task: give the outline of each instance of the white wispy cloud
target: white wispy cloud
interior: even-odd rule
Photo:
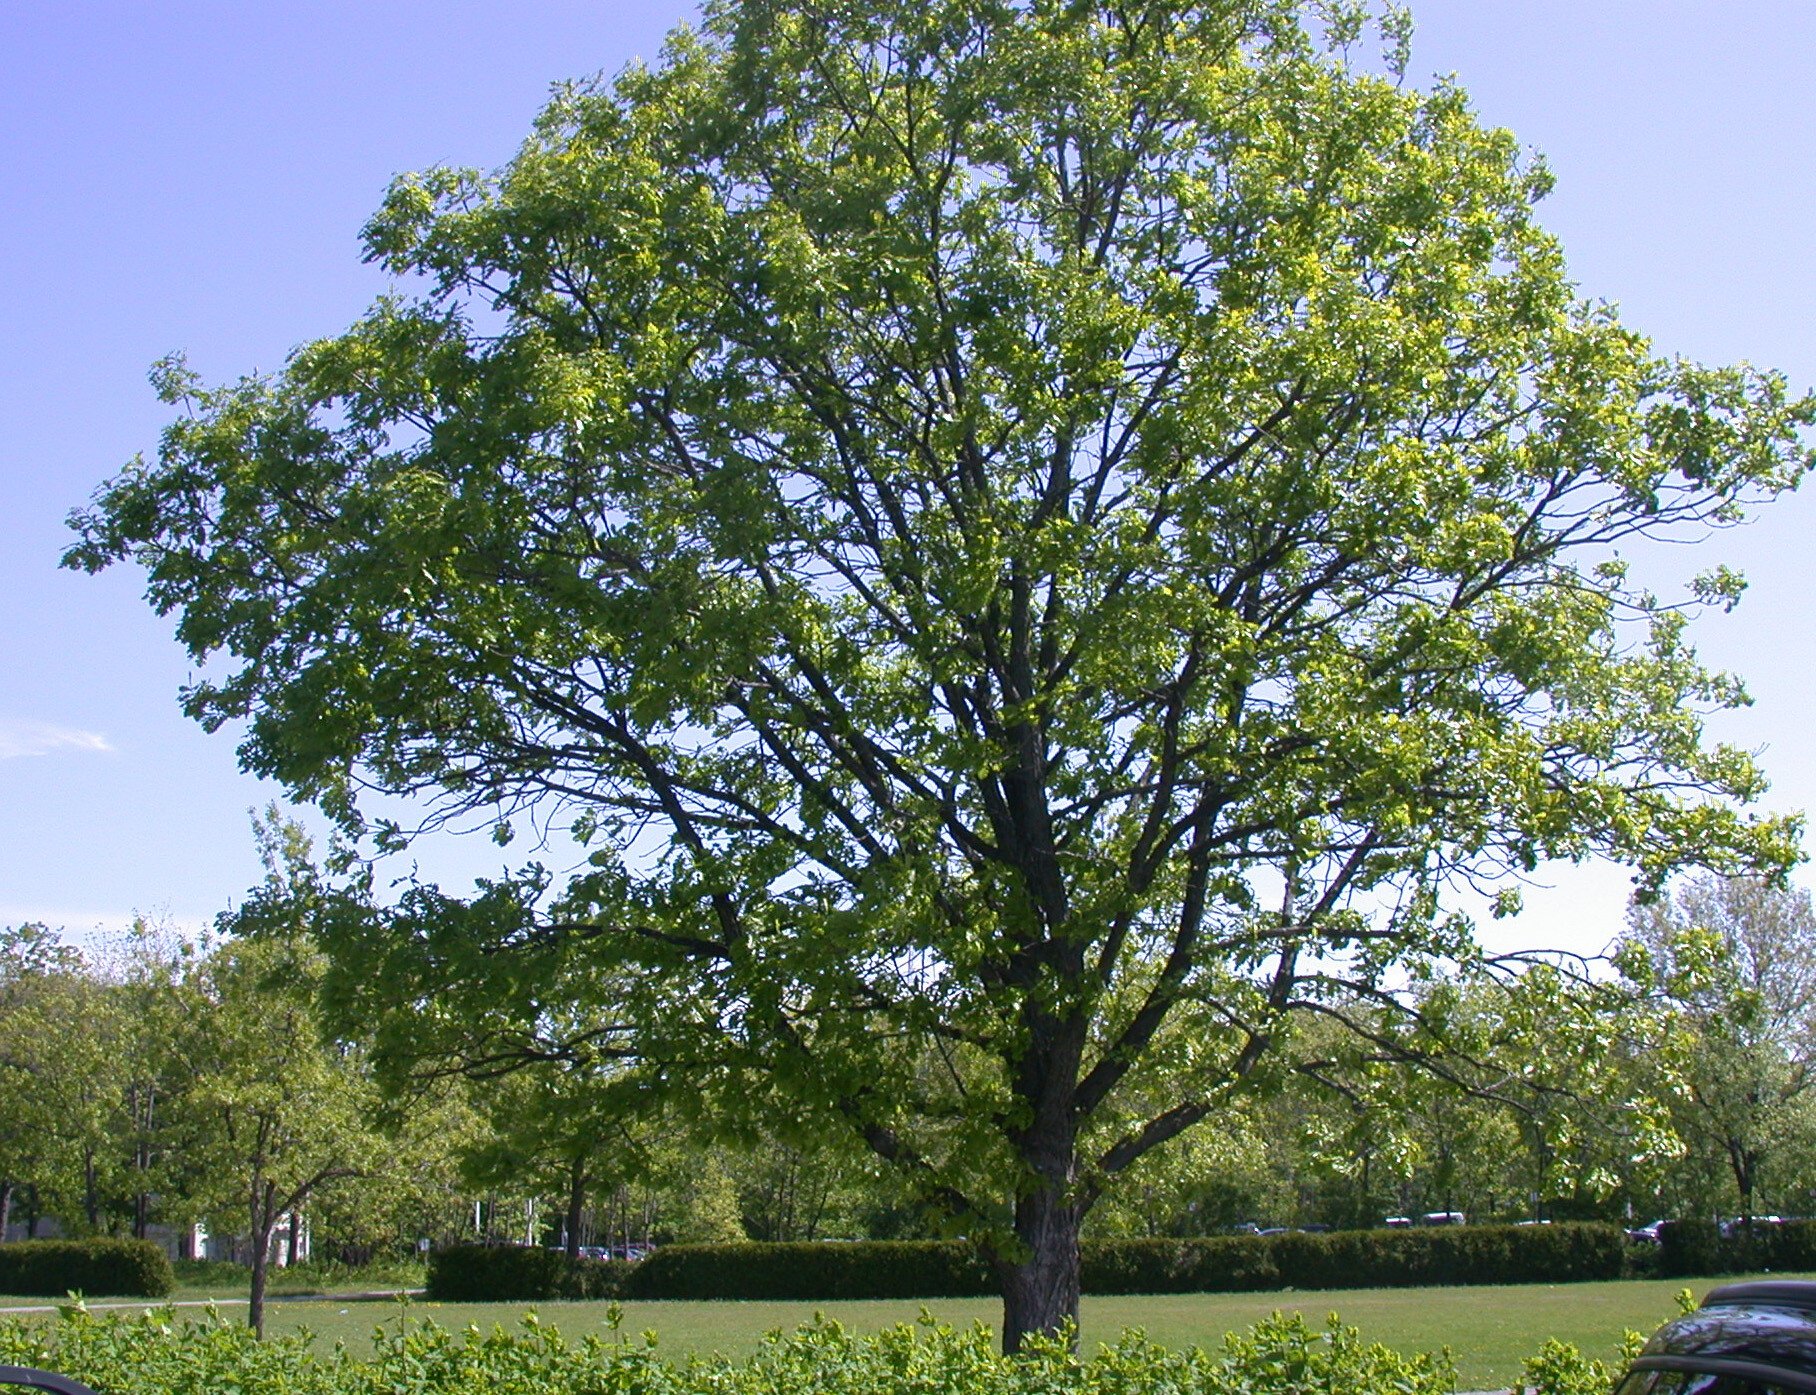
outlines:
[[[0,759],[43,755],[62,749],[102,752],[114,749],[103,734],[34,721],[0,716]]]

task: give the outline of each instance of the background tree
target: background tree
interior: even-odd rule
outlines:
[[[461,1156],[483,1131],[483,1122],[457,1089],[421,1089],[384,1100],[377,1116],[371,1120],[387,1141],[382,1164],[356,1178],[344,1179],[311,1199],[308,1214],[311,1258],[330,1260],[356,1267],[415,1253],[422,1239],[439,1246],[471,1237],[473,1192],[461,1172]]]
[[[1272,1226],[1319,1218],[1298,1215],[1298,1182],[1304,1170],[1289,1143],[1290,1133],[1271,1134],[1284,1121],[1283,1097],[1276,1097],[1265,1112],[1252,1106],[1231,1108],[1219,1118],[1216,1130],[1193,1130],[1169,1148],[1153,1150],[1116,1178],[1090,1216],[1091,1235],[1203,1235],[1224,1233],[1244,1223]]]
[[[4,1030],[0,1030],[0,1067],[10,1076],[8,1096],[9,1132],[36,1162],[31,1184],[35,1208],[56,1216],[66,1233],[105,1233],[132,1185],[128,1125],[122,1111],[129,1063],[125,1050],[130,1023],[125,1002],[88,959],[41,925],[14,932],[5,947],[12,964],[4,991],[7,999]]]
[[[325,959],[309,933],[326,897],[305,830],[271,806],[253,822],[266,877],[240,907],[217,918],[222,941],[193,967],[190,986],[194,1005],[187,1027],[186,1056],[196,1078],[184,1101],[186,1131],[181,1142],[193,1187],[190,1200],[217,1229],[245,1237],[250,1267],[249,1324],[262,1335],[267,1272],[280,1222],[294,1227],[310,1200],[329,1185],[379,1171],[393,1154],[380,1128],[379,1095],[360,1042],[325,1030],[319,1007]]]
[[[124,1204],[133,1236],[144,1239],[158,1214],[157,1197],[172,1198],[181,1162],[167,1155],[180,1094],[194,1076],[178,1049],[186,1037],[182,1025],[192,1005],[187,999],[184,977],[195,948],[168,928],[138,916],[122,939],[108,947],[97,967],[108,1001],[107,1020],[111,1025],[105,1050],[116,1065],[115,1150],[121,1159]]]
[[[262,939],[225,942],[196,967],[198,1013],[190,1025],[196,1083],[185,1099],[187,1128],[182,1144],[192,1170],[192,1203],[216,1231],[244,1236],[250,1269],[249,1324],[262,1335],[267,1274],[281,1225],[300,1214],[318,1192],[332,1184],[378,1170],[389,1146],[375,1128],[379,1097],[356,1049],[324,1040],[314,998],[322,967],[319,954],[303,942]]]
[[[555,1200],[561,1241],[570,1257],[577,1256],[591,1205],[604,1192],[644,1178],[651,1165],[638,1105],[639,1083],[625,1070],[602,1076],[568,1061],[486,1078],[473,1093],[486,1125],[463,1150],[462,1169],[468,1184],[482,1191],[523,1190]]]
[[[806,1138],[784,1136],[772,1131],[740,1139],[728,1153],[729,1172],[735,1186],[742,1226],[752,1240],[791,1242],[852,1236],[861,1225],[867,1202],[874,1207],[881,1189],[871,1184],[861,1160],[854,1160],[850,1148],[829,1147]]]
[[[1621,556],[1648,539],[1698,537],[1801,478],[1813,405],[1771,374],[1660,360],[1605,307],[1582,303],[1532,209],[1550,180],[1447,85],[1422,94],[1354,59],[1365,7],[1263,0],[1144,0],[1140,3],[720,3],[654,67],[560,93],[502,173],[440,170],[399,180],[366,233],[370,255],[408,283],[343,336],[304,347],[279,375],[209,388],[176,361],[156,376],[177,417],[155,463],[128,469],[76,518],[72,566],[135,559],[208,675],[183,700],[209,728],[243,720],[242,760],[392,850],[414,831],[361,814],[365,791],[420,798],[430,827],[466,816],[569,822],[595,865],[559,882],[536,868],[463,904],[423,887],[336,945],[363,1013],[428,985],[457,997],[530,972],[544,999],[602,1008],[601,984],[633,981],[624,1047],[733,1112],[760,1108],[846,1130],[981,1245],[1003,1285],[1005,1344],[1076,1315],[1078,1230],[1115,1175],[1261,1084],[1295,1011],[1346,1023],[1389,1055],[1433,1050],[1430,1034],[1395,1025],[1393,988],[1432,960],[1473,959],[1467,928],[1438,913],[1455,880],[1599,853],[1635,865],[1647,886],[1684,860],[1736,871],[1792,857],[1792,825],[1736,811],[1762,784],[1744,753],[1703,746],[1700,714],[1741,696],[1687,647],[1684,611],[1631,582]],[[1695,595],[1726,604],[1739,580],[1711,570]],[[1385,24],[1390,69],[1406,37],[1397,14]]]
[[[1703,876],[1686,882],[1672,898],[1633,908],[1623,963],[1659,992],[1675,1013],[1687,1037],[1672,1060],[1679,1127],[1688,1141],[1710,1149],[1726,1163],[1741,1217],[1753,1216],[1758,1194],[1798,1139],[1808,1139],[1808,1105],[1816,1095],[1816,915],[1808,892],[1751,878]]]
[[[68,947],[46,925],[31,923],[0,928],[0,1240],[4,1240],[15,1202],[23,1190],[45,1184],[62,1165],[65,1128],[55,1109],[61,1092],[52,1082],[64,1067],[59,1048],[71,1025],[60,1017],[61,985],[85,971],[80,955]]]

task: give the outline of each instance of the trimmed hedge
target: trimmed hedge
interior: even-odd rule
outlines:
[[[1154,1239],[1086,1243],[1082,1253],[1082,1288],[1085,1293],[1113,1294],[1256,1291],[1283,1288],[1322,1289],[1555,1282],[1619,1278],[1624,1270],[1624,1238],[1619,1228],[1601,1224],[1560,1224],[1548,1226],[1465,1226],[1310,1233],[1180,1240]]]
[[[1662,1277],[1690,1277],[1721,1273],[1721,1237],[1715,1222],[1704,1219],[1666,1221],[1658,1229],[1658,1274]]]
[[[623,1297],[626,1279],[636,1265],[617,1260],[569,1259],[564,1252],[519,1245],[462,1245],[435,1251],[429,1258],[424,1296],[433,1301],[464,1302],[563,1299],[610,1299]]]
[[[175,1283],[171,1264],[162,1249],[151,1241],[132,1239],[20,1240],[0,1245],[0,1294],[58,1297],[74,1292],[87,1296],[164,1297],[173,1291]]]
[[[654,1299],[884,1299],[980,1296],[998,1293],[997,1281],[970,1244],[960,1241],[872,1241],[662,1246],[636,1266],[627,1283],[624,1297]]]
[[[1665,1277],[1690,1277],[1734,1273],[1804,1271],[1816,1270],[1816,1221],[1805,1220],[1737,1226],[1724,1235],[1713,1220],[1697,1219],[1666,1222],[1659,1230],[1658,1272]]]
[[[1081,1249],[1081,1285],[1086,1294],[1182,1293],[1550,1282],[1619,1278],[1623,1270],[1625,1241],[1620,1229],[1597,1223],[1547,1226],[1471,1226],[1210,1238],[1086,1241]],[[566,1298],[803,1300],[944,1298],[993,1295],[1000,1290],[991,1271],[967,1242],[901,1242],[681,1245],[662,1247],[641,1262],[570,1261],[557,1252],[514,1246],[462,1246],[431,1257],[427,1296],[442,1302]]]

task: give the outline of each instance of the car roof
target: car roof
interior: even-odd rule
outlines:
[[[1700,1308],[1665,1325],[1651,1338],[1634,1364],[1636,1368],[1720,1371],[1763,1378],[1804,1391],[1816,1392],[1816,1282],[1766,1281],[1724,1285],[1709,1292]]]

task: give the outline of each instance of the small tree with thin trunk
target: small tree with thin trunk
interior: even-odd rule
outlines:
[[[184,1126],[180,1144],[196,1188],[189,1205],[216,1230],[244,1237],[251,1271],[249,1324],[262,1335],[268,1269],[291,1221],[323,1187],[363,1176],[381,1166],[385,1142],[373,1125],[380,1101],[357,1052],[324,1041],[313,996],[321,970],[319,953],[301,944],[263,940],[225,943],[197,966],[194,985],[196,1010],[186,1037],[196,1084],[183,1097]]]
[[[379,1128],[380,1098],[360,1045],[326,1033],[319,1005],[325,958],[306,932],[325,899],[305,833],[272,806],[253,822],[267,876],[240,907],[217,918],[224,940],[195,962],[184,985],[190,1008],[181,1044],[194,1082],[182,1097],[179,1148],[191,1183],[189,1206],[218,1230],[245,1238],[251,1270],[249,1323],[262,1336],[267,1275],[276,1244],[289,1242],[299,1215],[321,1189],[378,1171],[387,1164],[387,1141]]]

